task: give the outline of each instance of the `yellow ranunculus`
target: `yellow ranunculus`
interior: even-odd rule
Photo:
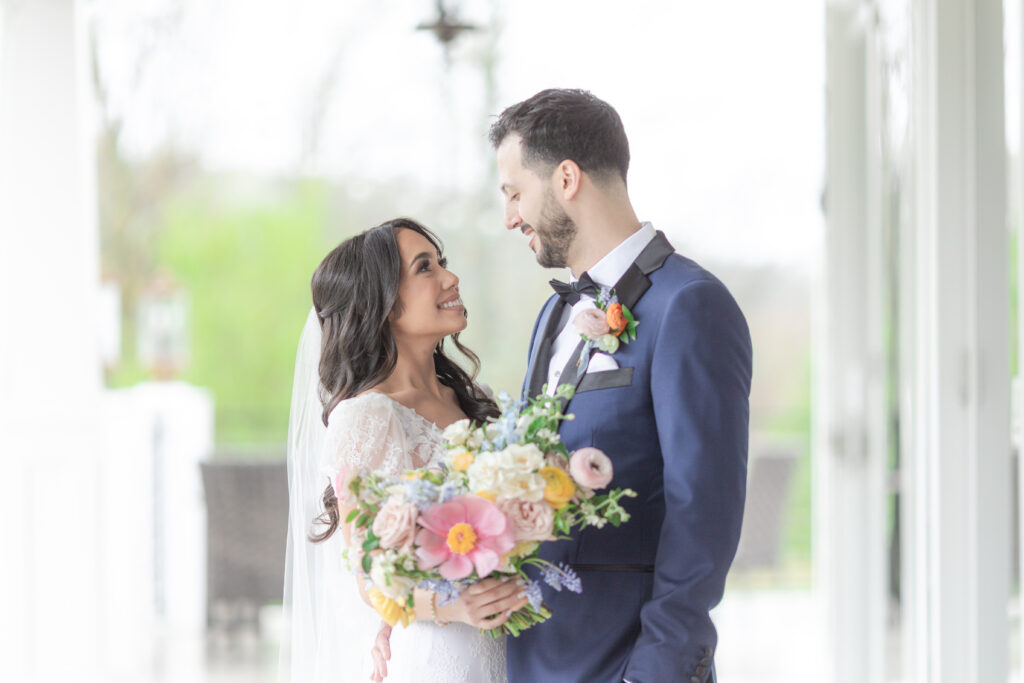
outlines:
[[[496,494],[494,492],[485,490],[481,490],[474,494],[478,497],[483,498],[492,502],[496,502],[497,498]]]
[[[462,451],[453,457],[452,465],[455,470],[465,472],[473,463],[475,458],[473,454],[467,451]]]
[[[536,541],[522,541],[506,554],[506,558],[516,558],[526,556],[532,554],[537,549],[540,544]]]
[[[370,587],[367,594],[371,604],[386,623],[393,627],[400,622],[405,628],[415,620],[415,613],[413,609],[407,606],[403,606],[396,601],[384,595],[380,590],[375,587]]]
[[[546,483],[544,493],[545,500],[556,510],[563,508],[576,493],[576,486],[567,472],[557,467],[548,466],[540,469],[539,474],[544,478]]]

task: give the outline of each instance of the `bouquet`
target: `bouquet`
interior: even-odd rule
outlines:
[[[540,585],[525,573],[526,566],[538,567],[545,582],[556,590],[583,591],[578,577],[569,565],[555,565],[537,556],[542,543],[568,538],[575,529],[620,525],[630,519],[619,499],[636,495],[631,489],[612,489],[598,495],[613,479],[612,461],[597,448],[583,448],[570,454],[559,439],[558,424],[573,417],[562,413],[558,398],[571,398],[574,388],[563,384],[553,398],[543,395],[525,402],[500,395],[501,417],[480,425],[464,419],[445,429],[446,454],[441,465],[407,471],[401,478],[368,471],[340,475],[335,487],[340,499],[354,507],[345,521],[355,527],[349,562],[368,582],[368,598],[386,623],[408,625],[413,619],[413,590],[418,587],[439,593],[440,605],[455,600],[464,588],[489,576],[521,576],[525,582],[528,604],[498,628],[487,630],[493,637],[505,632],[513,636],[552,615],[542,602]]]

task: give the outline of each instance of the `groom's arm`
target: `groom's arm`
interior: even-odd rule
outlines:
[[[745,495],[752,346],[745,319],[726,288],[715,280],[701,280],[687,285],[672,298],[655,344],[651,368],[651,383],[658,437],[663,455],[665,515],[656,556],[652,598],[641,608],[641,630],[624,675],[625,680],[640,683],[672,680],[707,681],[717,641],[708,612],[720,601],[739,539]]]

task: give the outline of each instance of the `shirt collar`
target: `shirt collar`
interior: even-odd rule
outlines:
[[[643,222],[639,229],[620,243],[587,271],[591,278],[600,286],[613,287],[625,273],[647,245],[656,235],[656,231],[651,222]],[[570,282],[575,282],[578,278],[570,274]]]

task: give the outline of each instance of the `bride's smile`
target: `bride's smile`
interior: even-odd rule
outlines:
[[[397,342],[404,340],[434,338],[434,343],[447,336],[463,330],[467,324],[465,308],[459,292],[459,278],[447,268],[447,260],[427,238],[413,230],[399,229],[396,235],[402,266],[397,303],[391,318],[391,326]]]

